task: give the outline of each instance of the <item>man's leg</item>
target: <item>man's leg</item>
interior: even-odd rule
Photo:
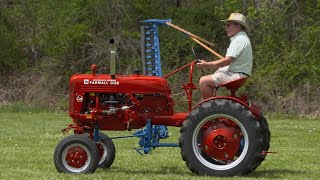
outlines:
[[[248,76],[238,73],[236,73],[219,69],[214,73],[215,74],[203,76],[201,77],[199,82],[202,95],[203,99],[206,99],[214,96],[215,94],[216,96],[216,87],[221,86],[219,85],[224,84],[238,79],[247,77]]]
[[[212,75],[205,75],[207,76],[203,76],[200,78],[199,85],[200,83],[200,88],[202,95],[204,101],[206,99],[214,96],[216,90],[215,89],[215,84],[213,80]]]

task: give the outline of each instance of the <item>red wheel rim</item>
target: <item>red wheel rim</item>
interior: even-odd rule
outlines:
[[[64,149],[62,156],[62,161],[64,165],[69,171],[74,172],[80,172],[88,167],[91,157],[89,151],[84,145],[80,144],[71,144]]]
[[[231,124],[227,121],[223,120],[220,120],[213,123],[208,127],[208,123],[206,123],[203,134],[202,139],[202,144],[203,152],[208,156],[218,160],[224,161],[233,160],[233,159],[239,148],[240,142],[240,129],[232,123]]]
[[[248,133],[242,123],[236,118],[232,116],[225,114],[213,114],[203,119],[195,128],[193,132],[192,139],[192,148],[197,159],[204,165],[211,169],[222,170],[226,170],[234,167],[241,163],[245,157],[248,151],[249,145]]]
[[[101,141],[100,141],[95,145],[97,145],[99,152],[99,165],[104,162],[104,161],[107,157],[107,148],[105,144]]]

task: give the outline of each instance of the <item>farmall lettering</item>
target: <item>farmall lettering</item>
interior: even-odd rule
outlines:
[[[114,79],[95,79],[91,80],[87,79],[84,79],[83,83],[85,84],[83,85],[119,85],[119,81],[118,81]]]

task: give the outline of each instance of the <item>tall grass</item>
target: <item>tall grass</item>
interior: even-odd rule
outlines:
[[[150,155],[141,156],[132,149],[138,146],[138,139],[136,138],[114,140],[116,148],[116,158],[110,169],[98,169],[94,174],[62,174],[57,172],[54,166],[53,159],[53,152],[57,142],[66,136],[68,136],[59,131],[72,121],[66,114],[56,113],[31,113],[26,112],[14,113],[8,113],[2,112],[0,115],[0,122],[1,126],[0,131],[1,136],[0,143],[0,179],[96,179],[207,179],[251,179],[255,178],[264,179],[318,179],[320,176],[320,164],[319,160],[320,140],[320,119],[306,119],[294,118],[268,117],[271,133],[271,146],[270,151],[274,151],[278,153],[268,155],[265,161],[252,173],[245,177],[223,178],[201,177],[194,175],[189,171],[181,157],[179,148],[158,148],[152,151]],[[166,141],[174,143],[178,141],[179,133],[179,128],[169,128],[171,137]],[[106,132],[109,136],[129,135],[133,132],[119,131],[121,132]]]

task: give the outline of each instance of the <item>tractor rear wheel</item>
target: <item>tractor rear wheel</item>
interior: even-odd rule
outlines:
[[[96,144],[99,150],[99,163],[98,167],[101,168],[108,168],[111,166],[114,161],[115,157],[115,147],[113,141],[105,134],[101,132],[99,132],[100,139]]]
[[[244,175],[249,173],[259,166],[261,162],[262,145],[263,137],[260,131],[259,123],[253,116],[251,112],[238,103],[230,100],[222,99],[217,99],[205,102],[194,109],[183,124],[181,130],[180,129],[181,135],[179,141],[182,157],[186,162],[187,166],[192,172],[200,175],[223,176],[231,176]]]
[[[96,169],[98,165],[99,161],[99,151],[96,144],[88,136],[82,135],[74,134],[76,135],[71,135],[65,138],[59,142],[55,149],[54,154],[54,163],[56,168],[58,172],[69,173],[93,173]]]
[[[270,146],[271,134],[270,132],[268,123],[266,119],[263,115],[262,113],[261,116],[259,120],[260,128],[263,138],[263,142],[262,149],[265,153],[261,158],[260,161],[262,162],[265,158],[267,154],[266,153],[267,152],[268,152]]]

